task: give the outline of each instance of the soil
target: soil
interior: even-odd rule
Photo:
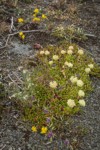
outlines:
[[[31,132],[31,123],[30,125],[24,122],[21,118],[21,113],[17,107],[18,104],[14,100],[10,100],[7,96],[4,99],[0,100],[0,114],[1,112],[0,119],[1,123],[0,124],[0,149],[3,150],[99,150],[100,148],[100,99],[99,101],[100,95],[100,79],[95,77],[91,77],[92,82],[93,84],[94,90],[86,99],[87,106],[83,109],[83,113],[73,118],[75,124],[70,126],[72,132],[68,131],[64,133],[58,133],[59,135],[55,137],[51,143],[47,137],[42,136],[39,134],[35,134]],[[9,83],[12,79],[18,82],[18,79],[13,75],[14,71],[18,75],[20,75],[18,71],[18,66],[21,66],[25,60],[34,57],[34,53],[37,51],[33,46],[36,42],[44,46],[49,43],[50,44],[56,44],[56,39],[52,37],[47,33],[32,33],[26,36],[25,43],[19,40],[17,36],[13,36],[9,42],[8,48],[0,49],[0,72],[3,76],[1,80],[2,80],[4,84],[6,89]],[[75,14],[69,17],[67,21],[63,21],[62,19],[57,19],[55,23],[56,25],[61,23],[68,24],[73,24],[84,29],[85,33],[89,34],[87,41],[74,41],[79,45],[87,50],[92,56],[95,59],[96,63],[100,65],[100,25],[100,2],[95,0],[88,0],[90,1],[85,1],[81,3],[73,2],[77,8],[77,13],[74,11]],[[8,34],[9,19],[13,13],[14,17],[16,13],[15,8],[11,8],[10,6],[6,5],[2,5],[2,8],[4,8],[4,18],[1,14],[2,22],[6,22],[7,27],[5,28],[3,33],[1,34],[0,45],[4,45],[4,37]],[[47,11],[48,9],[52,11],[53,9],[59,9],[58,7],[56,8],[54,4],[52,4],[52,0],[47,1],[41,0],[37,0],[39,1],[29,4],[19,3],[19,8],[23,7],[27,11],[28,8],[33,9],[31,8],[41,7]],[[79,130],[79,127],[84,127],[88,131],[86,135],[81,134],[86,131]],[[70,15],[70,11],[66,12],[65,10],[64,15],[66,16]],[[68,6],[72,4],[72,2],[68,2]],[[69,141],[66,142],[67,137]],[[7,8],[9,8],[9,12]],[[5,12],[8,11],[9,13]],[[80,131],[80,133],[77,132]]]

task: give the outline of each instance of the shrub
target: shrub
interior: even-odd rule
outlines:
[[[24,119],[32,122],[34,126],[35,131],[39,131],[41,128],[46,127],[46,133],[48,127],[48,130],[59,130],[62,125],[66,123],[68,117],[80,111],[81,107],[86,105],[86,103],[84,99],[85,96],[87,96],[88,92],[92,90],[90,78],[90,75],[97,67],[92,58],[86,54],[84,50],[79,48],[75,43],[71,45],[67,43],[62,43],[64,44],[59,44],[58,46],[54,46],[50,45],[45,48],[42,49],[36,54],[37,66],[33,68],[29,73],[28,70],[23,70],[24,78],[24,84],[22,90],[15,94],[16,97],[21,100],[24,110]]]

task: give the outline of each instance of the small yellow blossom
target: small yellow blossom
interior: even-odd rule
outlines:
[[[40,55],[43,55],[45,52],[44,51],[40,51]]]
[[[84,97],[85,95],[84,91],[83,90],[79,90],[78,94],[80,97]]]
[[[21,36],[22,40],[26,39],[25,38],[25,35],[24,34]]]
[[[61,50],[61,54],[65,54],[67,52],[65,50]]]
[[[80,49],[79,51],[78,49],[78,54],[81,55],[85,54],[84,53],[84,51]]]
[[[23,32],[19,32],[19,36],[22,36],[23,34]]]
[[[34,11],[34,13],[37,13],[35,14],[39,13],[39,9],[36,8]]]
[[[47,49],[45,52],[45,55],[49,55],[50,53]]]
[[[86,104],[84,99],[80,99],[78,103],[82,106],[85,107]]]
[[[46,134],[48,130],[46,126],[45,128],[44,125],[41,129],[41,134]]]
[[[90,73],[91,69],[89,68],[85,68],[85,71],[87,74]]]
[[[37,128],[34,126],[32,126],[32,130],[33,132],[37,132]]]
[[[67,105],[72,108],[76,106],[75,102],[73,101],[75,100],[70,99],[67,101]]]
[[[42,14],[42,19],[47,19],[47,16],[44,14]]]
[[[59,59],[58,55],[53,55],[53,60],[58,60]]]
[[[21,23],[25,22],[24,21],[24,19],[22,18],[18,18],[18,22]]]
[[[55,89],[58,85],[56,81],[51,81],[49,84],[50,87]]]
[[[36,17],[37,14],[33,14],[33,17]]]
[[[33,22],[40,22],[40,18],[36,17],[33,19]]]
[[[77,80],[77,86],[82,87],[84,84],[82,80]]]
[[[88,67],[92,69],[94,68],[94,65],[92,64],[88,64]]]

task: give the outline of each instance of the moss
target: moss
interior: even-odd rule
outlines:
[[[77,113],[81,110],[81,107],[79,103],[79,100],[85,98],[78,95],[79,90],[80,90],[84,91],[85,95],[86,96],[92,89],[90,77],[91,74],[95,75],[99,74],[99,69],[98,67],[93,60],[88,54],[84,52],[83,56],[78,54],[79,47],[75,44],[71,44],[72,47],[73,45],[73,51],[72,55],[67,54],[68,47],[69,49],[70,44],[67,42],[63,42],[56,46],[48,46],[45,48],[41,50],[45,52],[47,49],[50,53],[50,55],[44,55],[46,54],[41,55],[40,53],[41,49],[37,54],[35,59],[39,62],[34,68],[31,72],[27,73],[24,77],[24,86],[20,94],[17,93],[18,97],[22,102],[24,107],[24,119],[26,120],[30,120],[37,128],[41,128],[41,126],[45,125],[52,129],[52,128],[56,129],[61,127],[63,123],[67,120],[68,117]],[[77,84],[72,82],[70,79],[72,76],[77,77],[77,79],[82,81],[85,84],[82,86],[77,86]],[[89,64],[93,64],[94,68],[91,69],[90,73],[85,73],[85,68],[87,68]],[[76,106],[74,107],[70,107],[67,102],[70,99],[74,100]],[[55,81],[58,85],[54,88],[50,87],[50,83],[51,81]],[[66,61],[73,64],[73,67],[71,68],[68,66],[64,65]],[[59,59],[58,60],[54,60],[53,59],[53,55],[58,55]],[[61,54],[61,50],[65,50],[66,54]],[[51,61],[52,59],[53,61],[53,65],[49,65],[49,61]],[[50,120],[49,124],[47,121],[48,117]]]

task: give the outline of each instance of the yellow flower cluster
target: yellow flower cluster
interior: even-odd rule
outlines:
[[[48,130],[46,126],[45,128],[44,125],[41,129],[41,134],[46,134]]]
[[[48,128],[43,126],[41,129],[41,134],[46,134],[48,130]],[[32,128],[31,128],[33,132],[37,132],[37,130],[36,126],[32,126]]]
[[[42,14],[39,18],[38,15],[39,17],[39,12],[40,12],[38,8],[37,7],[34,11],[33,18],[34,16],[33,21],[34,22],[35,22],[39,23],[41,20],[42,18],[43,20],[48,18],[47,17],[45,14]],[[40,17],[41,17],[41,18],[40,19]]]
[[[18,23],[23,23],[24,21],[24,19],[22,18],[18,18]]]
[[[34,126],[32,126],[32,130],[33,132],[37,132],[37,128]]]
[[[25,38],[25,34],[23,32],[19,32],[19,35],[22,40],[26,39]]]

